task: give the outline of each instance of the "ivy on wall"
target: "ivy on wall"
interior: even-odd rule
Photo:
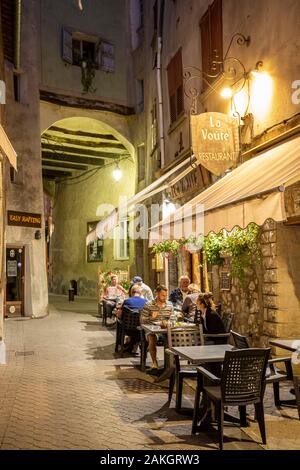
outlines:
[[[177,255],[181,249],[188,249],[191,245],[195,248],[203,249],[206,255],[208,264],[221,266],[224,262],[224,256],[231,257],[231,270],[230,275],[239,279],[243,283],[245,279],[247,269],[253,266],[261,261],[261,253],[259,240],[260,234],[260,227],[253,223],[248,225],[244,230],[236,226],[230,233],[224,231],[217,234],[211,233],[205,237],[191,237],[187,239],[173,240],[169,240],[153,245],[152,252],[156,254],[161,253],[167,256],[168,254]]]

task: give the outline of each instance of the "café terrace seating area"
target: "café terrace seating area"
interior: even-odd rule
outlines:
[[[296,340],[270,340],[268,348],[252,348],[249,339],[234,330],[234,314],[224,315],[222,318],[226,333],[218,334],[204,334],[202,325],[181,321],[168,321],[168,325],[152,324],[140,324],[140,311],[125,309],[121,317],[108,318],[105,312],[105,304],[99,309],[102,325],[115,333],[115,357],[129,357],[133,368],[143,374],[144,382],[166,394],[166,407],[180,417],[190,421],[190,434],[196,436],[204,432],[212,432],[219,449],[223,449],[231,426],[238,426],[257,443],[268,446],[268,440],[272,441],[272,426],[266,426],[266,409],[268,422],[277,416],[286,424],[300,421],[300,386],[292,354],[298,352]],[[146,336],[149,332],[159,336],[158,347],[159,369],[153,374]],[[138,346],[135,354],[126,353],[126,339],[134,333],[138,339]],[[286,352],[278,357],[271,357],[273,347]]]

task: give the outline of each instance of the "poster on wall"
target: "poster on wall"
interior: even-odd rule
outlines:
[[[98,239],[94,241],[87,246],[87,262],[102,262],[103,260],[104,239],[100,239],[96,238]],[[87,234],[96,228],[98,221],[94,222],[89,222],[87,225]]]

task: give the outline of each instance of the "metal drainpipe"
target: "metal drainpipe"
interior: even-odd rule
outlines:
[[[14,61],[15,69],[18,71],[20,68],[20,60],[21,38],[21,22],[22,4],[22,0],[15,0],[15,48]]]
[[[160,144],[160,148],[161,168],[163,168],[165,163],[165,153],[164,132],[163,109],[162,84],[161,60],[162,48],[162,32],[163,28],[164,8],[164,0],[160,0],[159,17],[158,26],[157,49],[157,81],[158,103],[159,126]]]

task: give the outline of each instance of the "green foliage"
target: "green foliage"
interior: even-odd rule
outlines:
[[[225,239],[223,234],[221,233],[217,234],[211,233],[209,235],[205,237],[204,242],[204,252],[205,252],[208,263],[214,265],[222,265],[223,261],[223,260],[221,256],[221,252],[224,251],[225,243]]]
[[[90,60],[84,60],[86,61],[82,61],[81,70],[82,74],[81,78],[81,82],[83,87],[83,94],[91,93],[95,93],[96,89],[96,88],[93,87],[93,80],[95,76],[95,64]],[[84,64],[86,66],[83,66],[83,62]]]
[[[171,240],[173,241],[167,240],[160,243],[156,244],[153,245],[152,249],[152,253],[157,254],[161,253],[164,254],[170,254],[174,255],[178,254],[179,249],[183,246],[183,241]]]
[[[242,283],[245,281],[245,271],[261,261],[261,253],[259,241],[260,229],[256,224],[250,224],[245,229],[235,228],[226,240],[226,252],[232,257],[231,266],[231,276],[239,278]]]
[[[189,237],[188,239],[172,240],[167,240],[152,246],[152,253],[157,254],[159,253],[177,255],[180,249],[188,249],[190,244],[204,250],[207,260],[209,264],[221,266],[224,261],[223,254],[225,253],[231,257],[231,277],[239,278],[242,283],[245,281],[245,274],[247,269],[260,262],[261,258],[260,246],[259,242],[260,228],[255,224],[249,224],[244,230],[236,226],[231,233],[225,235],[222,231],[218,234],[211,233],[203,239],[203,236],[195,237]]]

